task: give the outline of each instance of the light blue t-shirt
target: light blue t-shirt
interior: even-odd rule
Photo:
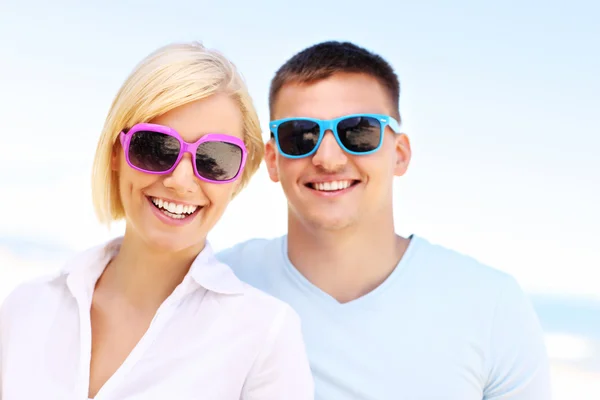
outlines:
[[[309,358],[314,376],[317,400],[363,399],[368,400],[428,399],[435,400],[550,400],[549,367],[540,324],[530,303],[514,279],[507,274],[483,265],[472,259],[414,236],[403,258],[385,282],[368,294],[354,301],[342,304],[312,284],[292,265],[287,256],[287,235],[273,240],[257,239],[239,244],[218,254],[219,259],[230,265],[240,279],[290,304],[300,315]]]

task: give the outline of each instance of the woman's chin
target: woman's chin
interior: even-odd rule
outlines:
[[[171,253],[173,254],[191,251],[200,252],[204,247],[206,237],[199,237],[192,240],[189,236],[179,235],[154,235],[148,238],[146,242],[150,252]]]
[[[197,229],[193,233],[186,229],[177,230],[163,229],[153,226],[147,226],[150,224],[144,224],[136,229],[126,229],[125,238],[125,242],[136,243],[135,247],[139,247],[138,251],[162,254],[175,254],[185,252],[200,252],[204,247],[206,240],[206,235]]]
[[[148,251],[154,253],[176,253],[198,251],[203,250],[210,225],[205,219],[205,213],[201,212],[192,219],[189,223],[181,224],[168,224],[164,222],[162,217],[157,219],[155,215],[130,215],[134,218],[127,219],[125,237],[127,242],[136,243],[141,247],[139,251]]]

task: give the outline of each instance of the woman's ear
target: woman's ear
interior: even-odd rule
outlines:
[[[115,143],[112,149],[111,158],[111,170],[115,172],[119,170],[119,164],[120,160],[119,159],[121,147],[119,143]]]

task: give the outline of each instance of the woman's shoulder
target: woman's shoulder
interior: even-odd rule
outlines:
[[[242,281],[242,290],[243,294],[239,296],[230,297],[231,305],[230,309],[236,316],[236,320],[242,324],[247,323],[257,329],[260,325],[264,330],[270,331],[272,334],[282,329],[286,330],[285,326],[290,324],[297,325],[300,318],[296,311],[287,303],[274,296],[256,288]]]
[[[113,241],[97,245],[76,253],[66,260],[61,267],[35,277],[24,280],[14,286],[7,294],[1,302],[0,310],[3,322],[9,319],[17,312],[20,316],[31,310],[37,312],[48,308],[57,301],[68,291],[67,284],[67,277],[76,270],[84,268],[92,263],[104,254]]]
[[[20,318],[28,314],[34,310],[38,310],[51,303],[55,289],[54,283],[60,275],[59,271],[26,280],[17,284],[4,298],[0,307],[0,325],[6,326],[17,316]]]
[[[275,313],[279,313],[283,309],[287,309],[291,307],[287,303],[271,294],[264,291],[246,282],[242,281],[241,282],[243,293],[244,301],[248,307],[257,307],[271,310]]]

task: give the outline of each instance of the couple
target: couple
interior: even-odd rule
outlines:
[[[419,237],[399,237],[394,229],[392,189],[393,177],[405,174],[411,157],[409,140],[399,129],[399,82],[392,68],[383,58],[351,43],[325,42],[305,49],[288,60],[276,73],[270,87],[270,138],[264,146],[258,117],[245,85],[234,65],[219,53],[194,43],[165,46],[148,56],[130,75],[112,103],[97,149],[93,172],[93,192],[96,211],[102,222],[126,219],[125,236],[79,254],[59,273],[20,285],[3,302],[0,318],[0,399],[93,399],[330,400],[346,399],[549,400],[549,366],[539,324],[532,307],[513,278]],[[246,185],[264,158],[271,181],[280,182],[288,201],[288,235],[272,240],[254,239],[214,255],[206,237],[231,201]]]

